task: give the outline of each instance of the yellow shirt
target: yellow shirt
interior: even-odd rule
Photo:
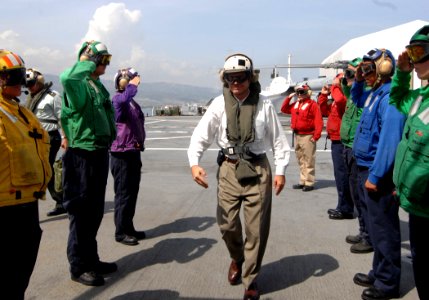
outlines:
[[[49,152],[50,146],[48,133],[42,129],[41,124],[31,112],[14,101],[3,99],[0,93],[0,203],[0,207],[22,204],[45,198],[45,191],[50,178],[52,174],[49,162]]]

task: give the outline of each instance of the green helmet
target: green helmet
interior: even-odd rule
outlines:
[[[411,37],[410,44],[406,46],[407,52],[410,59],[412,63],[423,63],[429,60],[429,25],[426,25],[421,28]]]
[[[411,37],[410,44],[415,43],[429,43],[429,25],[426,25],[421,28]]]
[[[363,60],[359,57],[355,58],[354,59],[349,61],[348,64],[351,65],[351,66],[356,68],[362,61]]]
[[[106,45],[98,41],[91,41],[87,42],[84,42],[81,47],[78,53],[78,62],[83,54],[92,60],[98,65],[99,64],[103,64],[107,65],[110,63],[111,55],[108,51]]]

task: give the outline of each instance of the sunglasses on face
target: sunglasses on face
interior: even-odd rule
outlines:
[[[303,95],[307,94],[307,90],[301,89],[299,90],[297,90],[296,93],[298,95]]]
[[[250,73],[246,72],[242,72],[240,73],[228,73],[224,74],[224,80],[229,84],[236,83],[240,84],[244,82],[250,78]]]
[[[367,75],[368,75],[376,70],[375,67],[375,65],[371,63],[372,64],[364,64],[361,66],[362,72],[364,76]]]
[[[406,46],[406,49],[409,57],[412,63],[420,63],[424,62],[429,59],[429,44],[427,43],[421,43],[419,44],[413,44]]]

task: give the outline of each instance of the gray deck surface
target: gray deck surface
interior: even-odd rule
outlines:
[[[243,286],[229,286],[226,275],[230,260],[216,223],[216,144],[203,156],[202,165],[208,173],[209,189],[204,189],[193,182],[188,165],[186,152],[191,134],[200,117],[151,117],[146,120],[147,139],[146,150],[142,155],[143,170],[139,196],[134,222],[137,229],[146,231],[148,237],[136,246],[126,246],[114,241],[113,202],[114,196],[111,174],[109,177],[106,196],[105,215],[97,237],[100,257],[103,261],[116,262],[120,270],[106,278],[106,284],[101,287],[87,287],[70,280],[66,250],[69,223],[66,215],[46,218],[46,213],[55,206],[51,198],[40,202],[40,220],[43,233],[38,258],[26,295],[26,299],[164,299],[242,299]],[[353,254],[349,252],[350,245],[345,242],[345,235],[357,233],[357,220],[330,220],[326,212],[327,208],[336,208],[337,198],[330,151],[324,151],[325,135],[318,143],[316,174],[317,183],[314,191],[306,193],[291,188],[299,179],[298,165],[293,151],[286,179],[286,188],[278,197],[274,196],[270,236],[258,282],[262,293],[261,299],[359,299],[363,289],[351,281],[355,273],[369,271],[373,254]],[[401,299],[418,299],[413,279],[408,236],[408,215],[400,208],[402,240],[402,266]],[[281,117],[285,130],[289,130],[287,117]],[[288,133],[289,142],[292,136]],[[272,153],[268,153],[271,161]]]

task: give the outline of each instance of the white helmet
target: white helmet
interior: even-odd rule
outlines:
[[[129,68],[122,69],[118,71],[115,75],[114,80],[116,90],[120,91],[125,90],[125,88],[129,82],[130,80],[139,75],[137,71],[133,68],[129,67]]]
[[[28,68],[26,71],[26,86],[29,87],[33,86],[34,84],[39,83],[42,85],[45,83],[44,77],[42,73],[36,69],[34,68]]]
[[[226,73],[242,72],[245,71],[252,72],[253,68],[252,60],[244,54],[241,54],[237,53],[239,54],[234,54],[227,57],[225,61],[223,71]]]

